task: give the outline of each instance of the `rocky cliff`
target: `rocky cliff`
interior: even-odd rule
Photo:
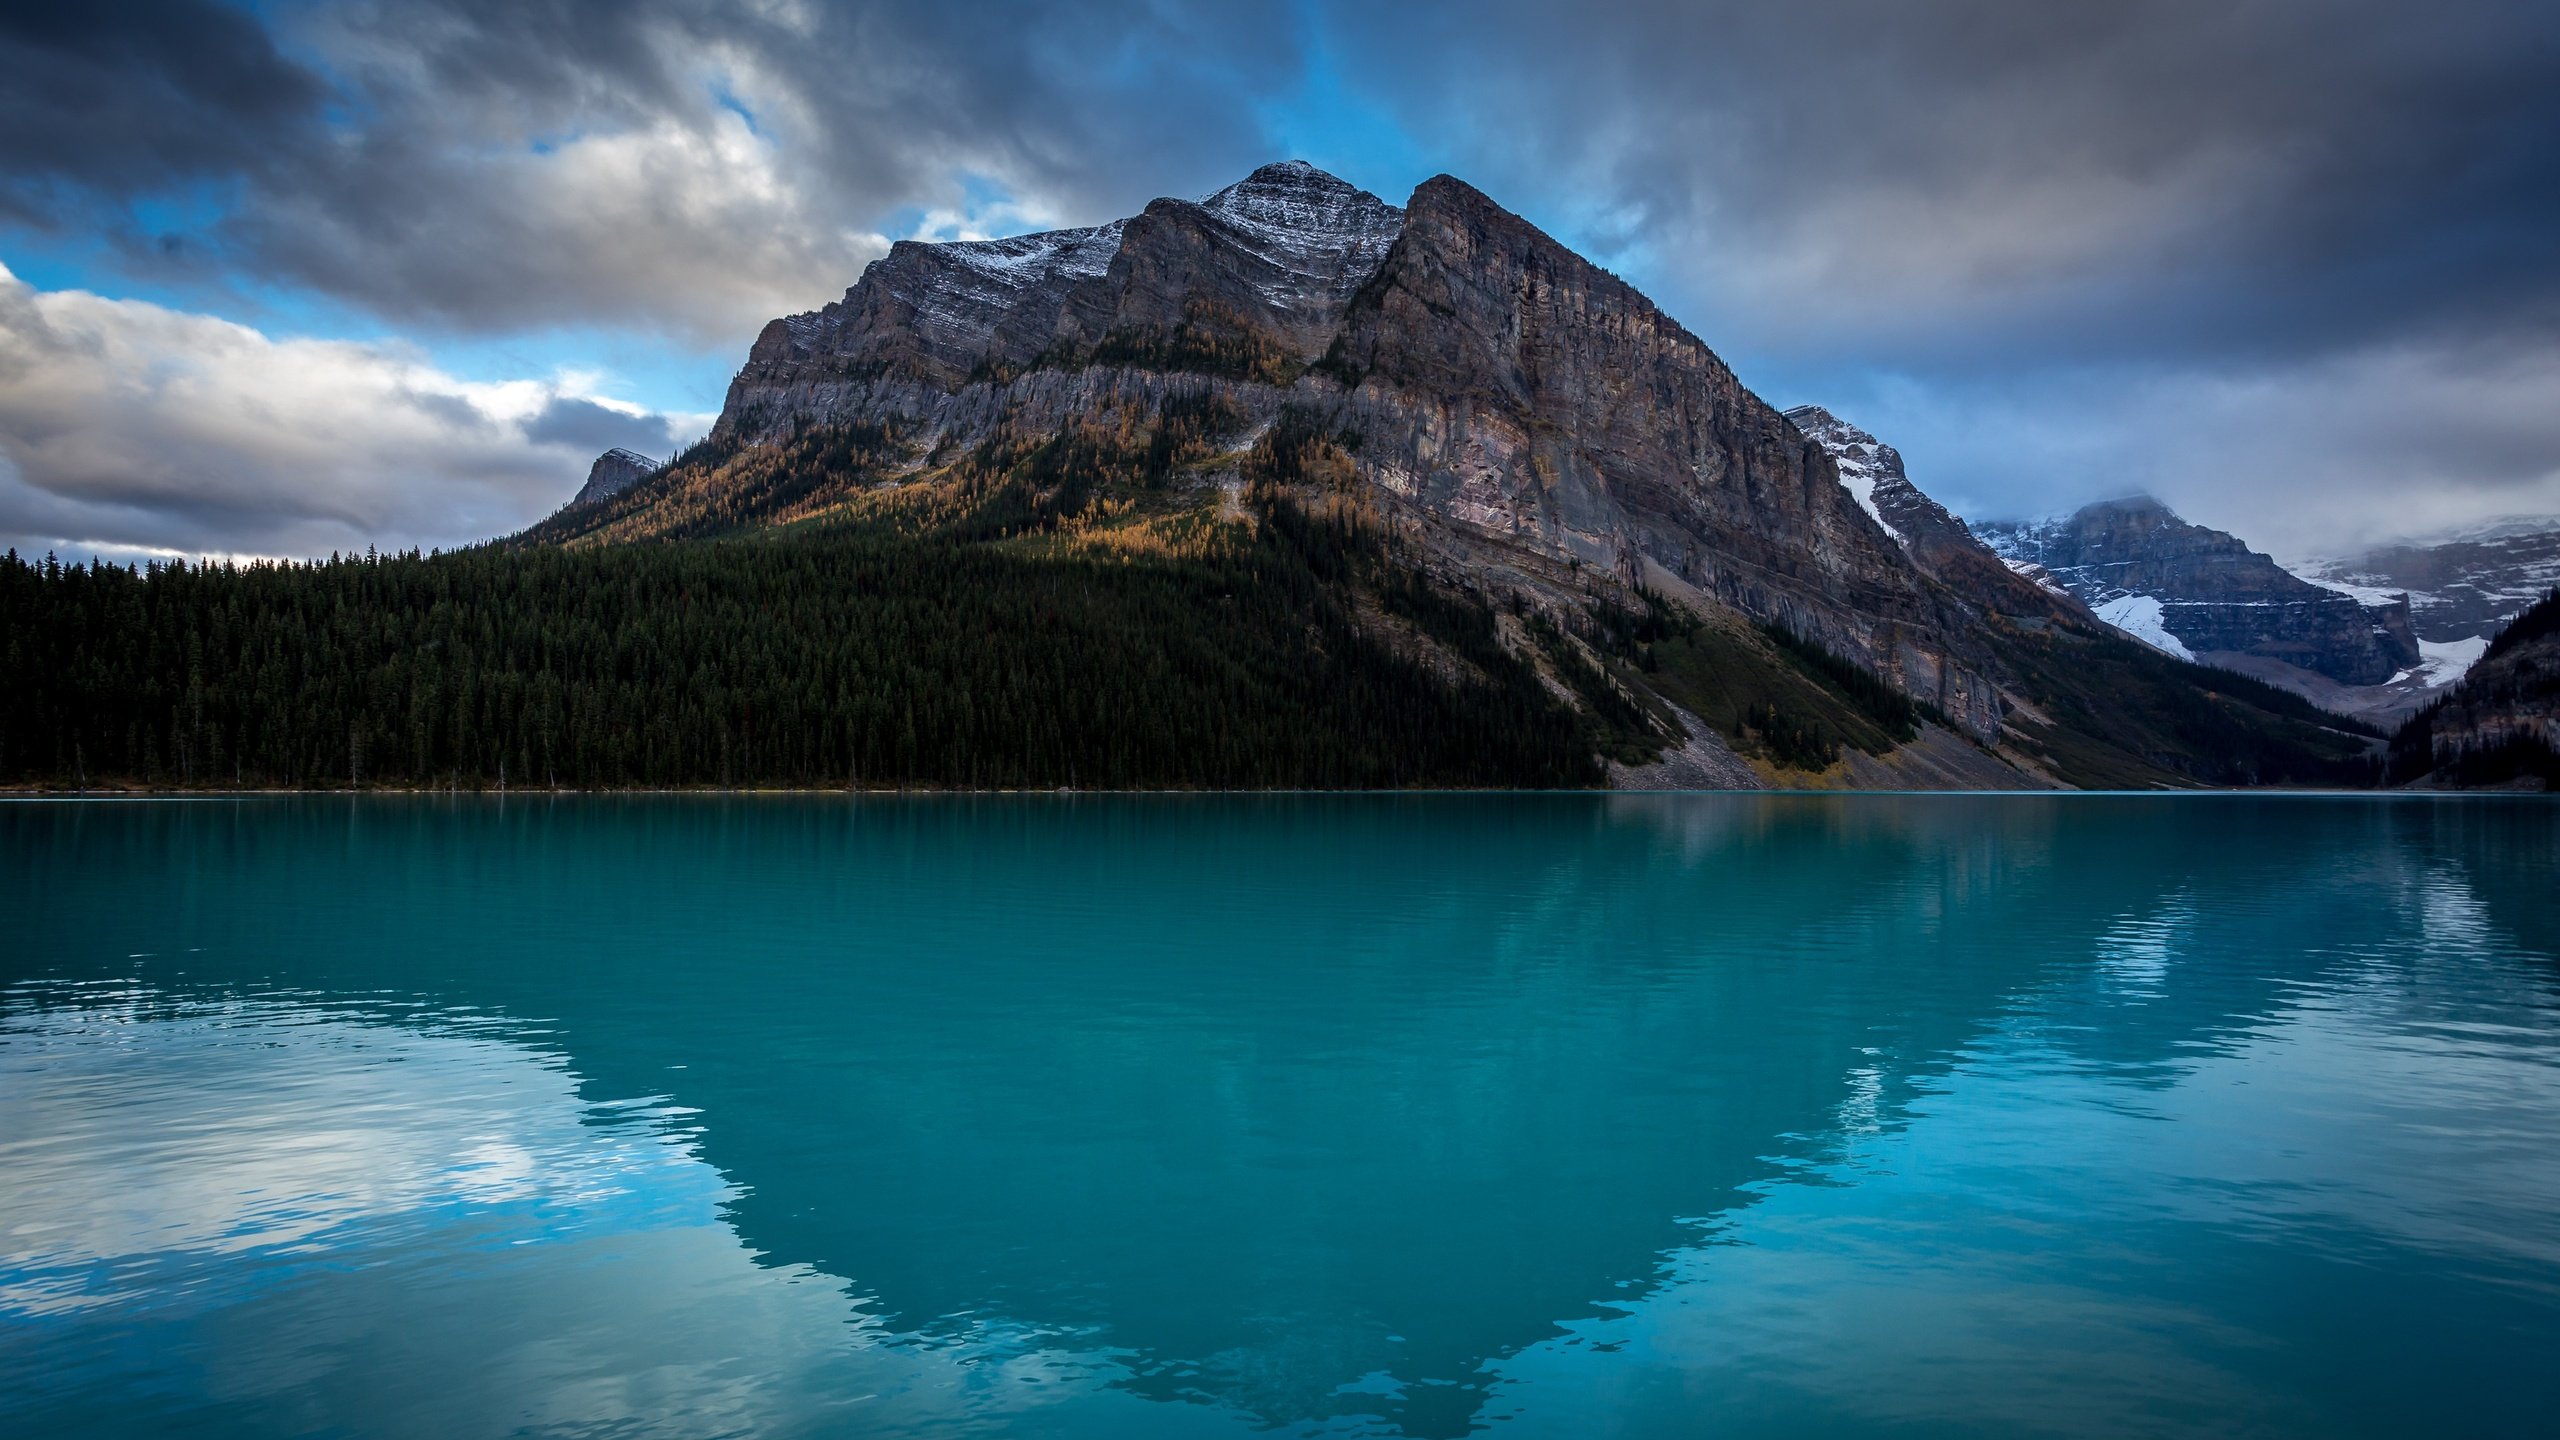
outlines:
[[[1435,177],[1399,208],[1309,166],[1290,161],[1196,201],[1167,199],[1107,225],[985,242],[896,245],[832,305],[770,323],[756,341],[705,448],[629,501],[567,515],[527,537],[573,543],[850,521],[916,495],[900,527],[991,515],[968,534],[1055,533],[1166,523],[1144,546],[1200,544],[1189,524],[1250,524],[1278,498],[1391,537],[1395,565],[1460,606],[1500,610],[1500,642],[1616,738],[1603,746],[1629,766],[1666,744],[1743,743],[1771,766],[1859,769],[1838,750],[1942,752],[1930,772],[2022,783],[2072,770],[2111,785],[2266,772],[2204,754],[2162,729],[2183,706],[2239,706],[2257,726],[2274,714],[2208,695],[2177,671],[2133,663],[2070,592],[2017,575],[1901,475],[1898,456],[1821,411],[1779,414],[1702,342],[1640,293],[1458,179]],[[2099,744],[2048,711],[2099,714],[2083,692],[2101,670],[2144,687],[2156,705]],[[1460,675],[1468,668],[1386,612],[1403,579],[1350,602],[1398,653]]]
[[[623,493],[661,468],[661,462],[633,451],[617,447],[606,451],[593,462],[587,479],[571,501],[571,505],[589,505]]]
[[[2406,594],[2417,637],[2433,646],[2485,640],[2560,582],[2560,525],[2539,521],[2514,523],[2440,543],[2389,546],[2309,566],[2306,573],[2322,581]]]
[[[2306,581],[2227,533],[2188,523],[2155,499],[2141,498],[2095,503],[2069,516],[2041,522],[1983,524],[1977,531],[2004,559],[2051,577],[2111,624],[2183,659],[2235,655],[2278,661],[2350,686],[2382,686],[2423,661],[2405,598],[2389,595],[2356,596]]]
[[[1844,490],[1893,537],[1917,567],[1985,611],[2006,615],[2096,623],[2088,608],[2059,583],[2041,579],[2032,568],[2010,566],[1959,518],[1909,480],[1900,451],[1821,406],[1800,406],[1786,412],[1788,418],[1830,454]]]
[[[1136,217],[1095,227],[979,242],[898,244],[837,301],[819,311],[775,320],[760,334],[715,426],[715,442],[768,443],[806,422],[896,421],[935,440],[949,432],[974,437],[1026,409],[1045,421],[1090,397],[1059,398],[1054,381],[1086,370],[1223,371],[1237,379],[1286,384],[1331,345],[1349,296],[1375,273],[1402,227],[1402,211],[1300,161],[1269,165],[1199,202],[1161,198]],[[1163,388],[1140,382],[1136,388],[1160,400]]]

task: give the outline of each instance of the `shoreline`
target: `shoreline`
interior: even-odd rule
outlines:
[[[2279,786],[2124,789],[1876,789],[1819,787],[1752,789],[1470,788],[1299,788],[1225,789],[1205,788],[725,787],[720,786],[557,788],[538,789],[374,787],[357,788],[219,788],[126,786],[52,787],[0,786],[0,801],[225,800],[329,798],[568,799],[607,798],[912,798],[1049,797],[1054,798],[1316,796],[1721,796],[1852,797],[1867,796],[2026,797],[2235,796],[2423,799],[2473,796],[2544,797],[2556,792],[2502,787],[2460,790],[2424,788],[2360,789]]]

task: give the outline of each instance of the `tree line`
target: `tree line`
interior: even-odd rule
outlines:
[[[1489,609],[1436,597],[1413,617],[1475,663],[1474,678],[1444,679],[1363,631],[1333,576],[1386,563],[1374,533],[1287,509],[1204,553],[1169,559],[1050,552],[925,535],[863,531],[578,547],[500,546],[289,564],[78,565],[0,558],[0,778],[12,783],[225,786],[1420,787],[1583,785],[1600,777],[1581,723],[1495,642]]]

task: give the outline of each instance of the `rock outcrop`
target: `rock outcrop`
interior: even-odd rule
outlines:
[[[2279,661],[2351,686],[2382,685],[2423,664],[2405,597],[2349,594],[2304,580],[2227,533],[2189,523],[2149,496],[2088,505],[2068,517],[2040,522],[1984,524],[1977,531],[2006,560],[2039,572],[2067,588],[2101,617],[2148,643],[2186,658],[2244,655]]]
[[[623,493],[661,468],[661,462],[628,449],[617,447],[602,453],[593,463],[586,481],[571,501],[571,505],[591,504]]]
[[[759,335],[712,435],[716,442],[769,443],[804,421],[899,421],[938,437],[948,427],[981,431],[1012,405],[1011,382],[1031,372],[1070,373],[1096,365],[1161,371],[1169,359],[1193,368],[1205,361],[1248,378],[1285,382],[1330,346],[1346,302],[1378,269],[1402,225],[1402,211],[1301,161],[1270,165],[1199,202],[1159,199],[1136,217],[1100,226],[980,242],[900,242],[837,301],[816,312],[774,320]]]
[[[1819,405],[1787,410],[1787,417],[1831,455],[1843,488],[1900,544],[1916,566],[1983,610],[2003,615],[2096,623],[2085,605],[2058,583],[2040,579],[2032,567],[2012,567],[1970,530],[1969,526],[1909,480],[1899,451]]]

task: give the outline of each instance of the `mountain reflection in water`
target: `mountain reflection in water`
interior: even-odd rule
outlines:
[[[22,1433],[739,1433],[1346,1434],[1810,1432],[2393,1433],[2522,1427],[2552,1399],[2533,1368],[2560,1338],[2559,809],[2503,800],[1670,797],[334,800],[0,805],[13,935],[0,986],[0,1418]]]

